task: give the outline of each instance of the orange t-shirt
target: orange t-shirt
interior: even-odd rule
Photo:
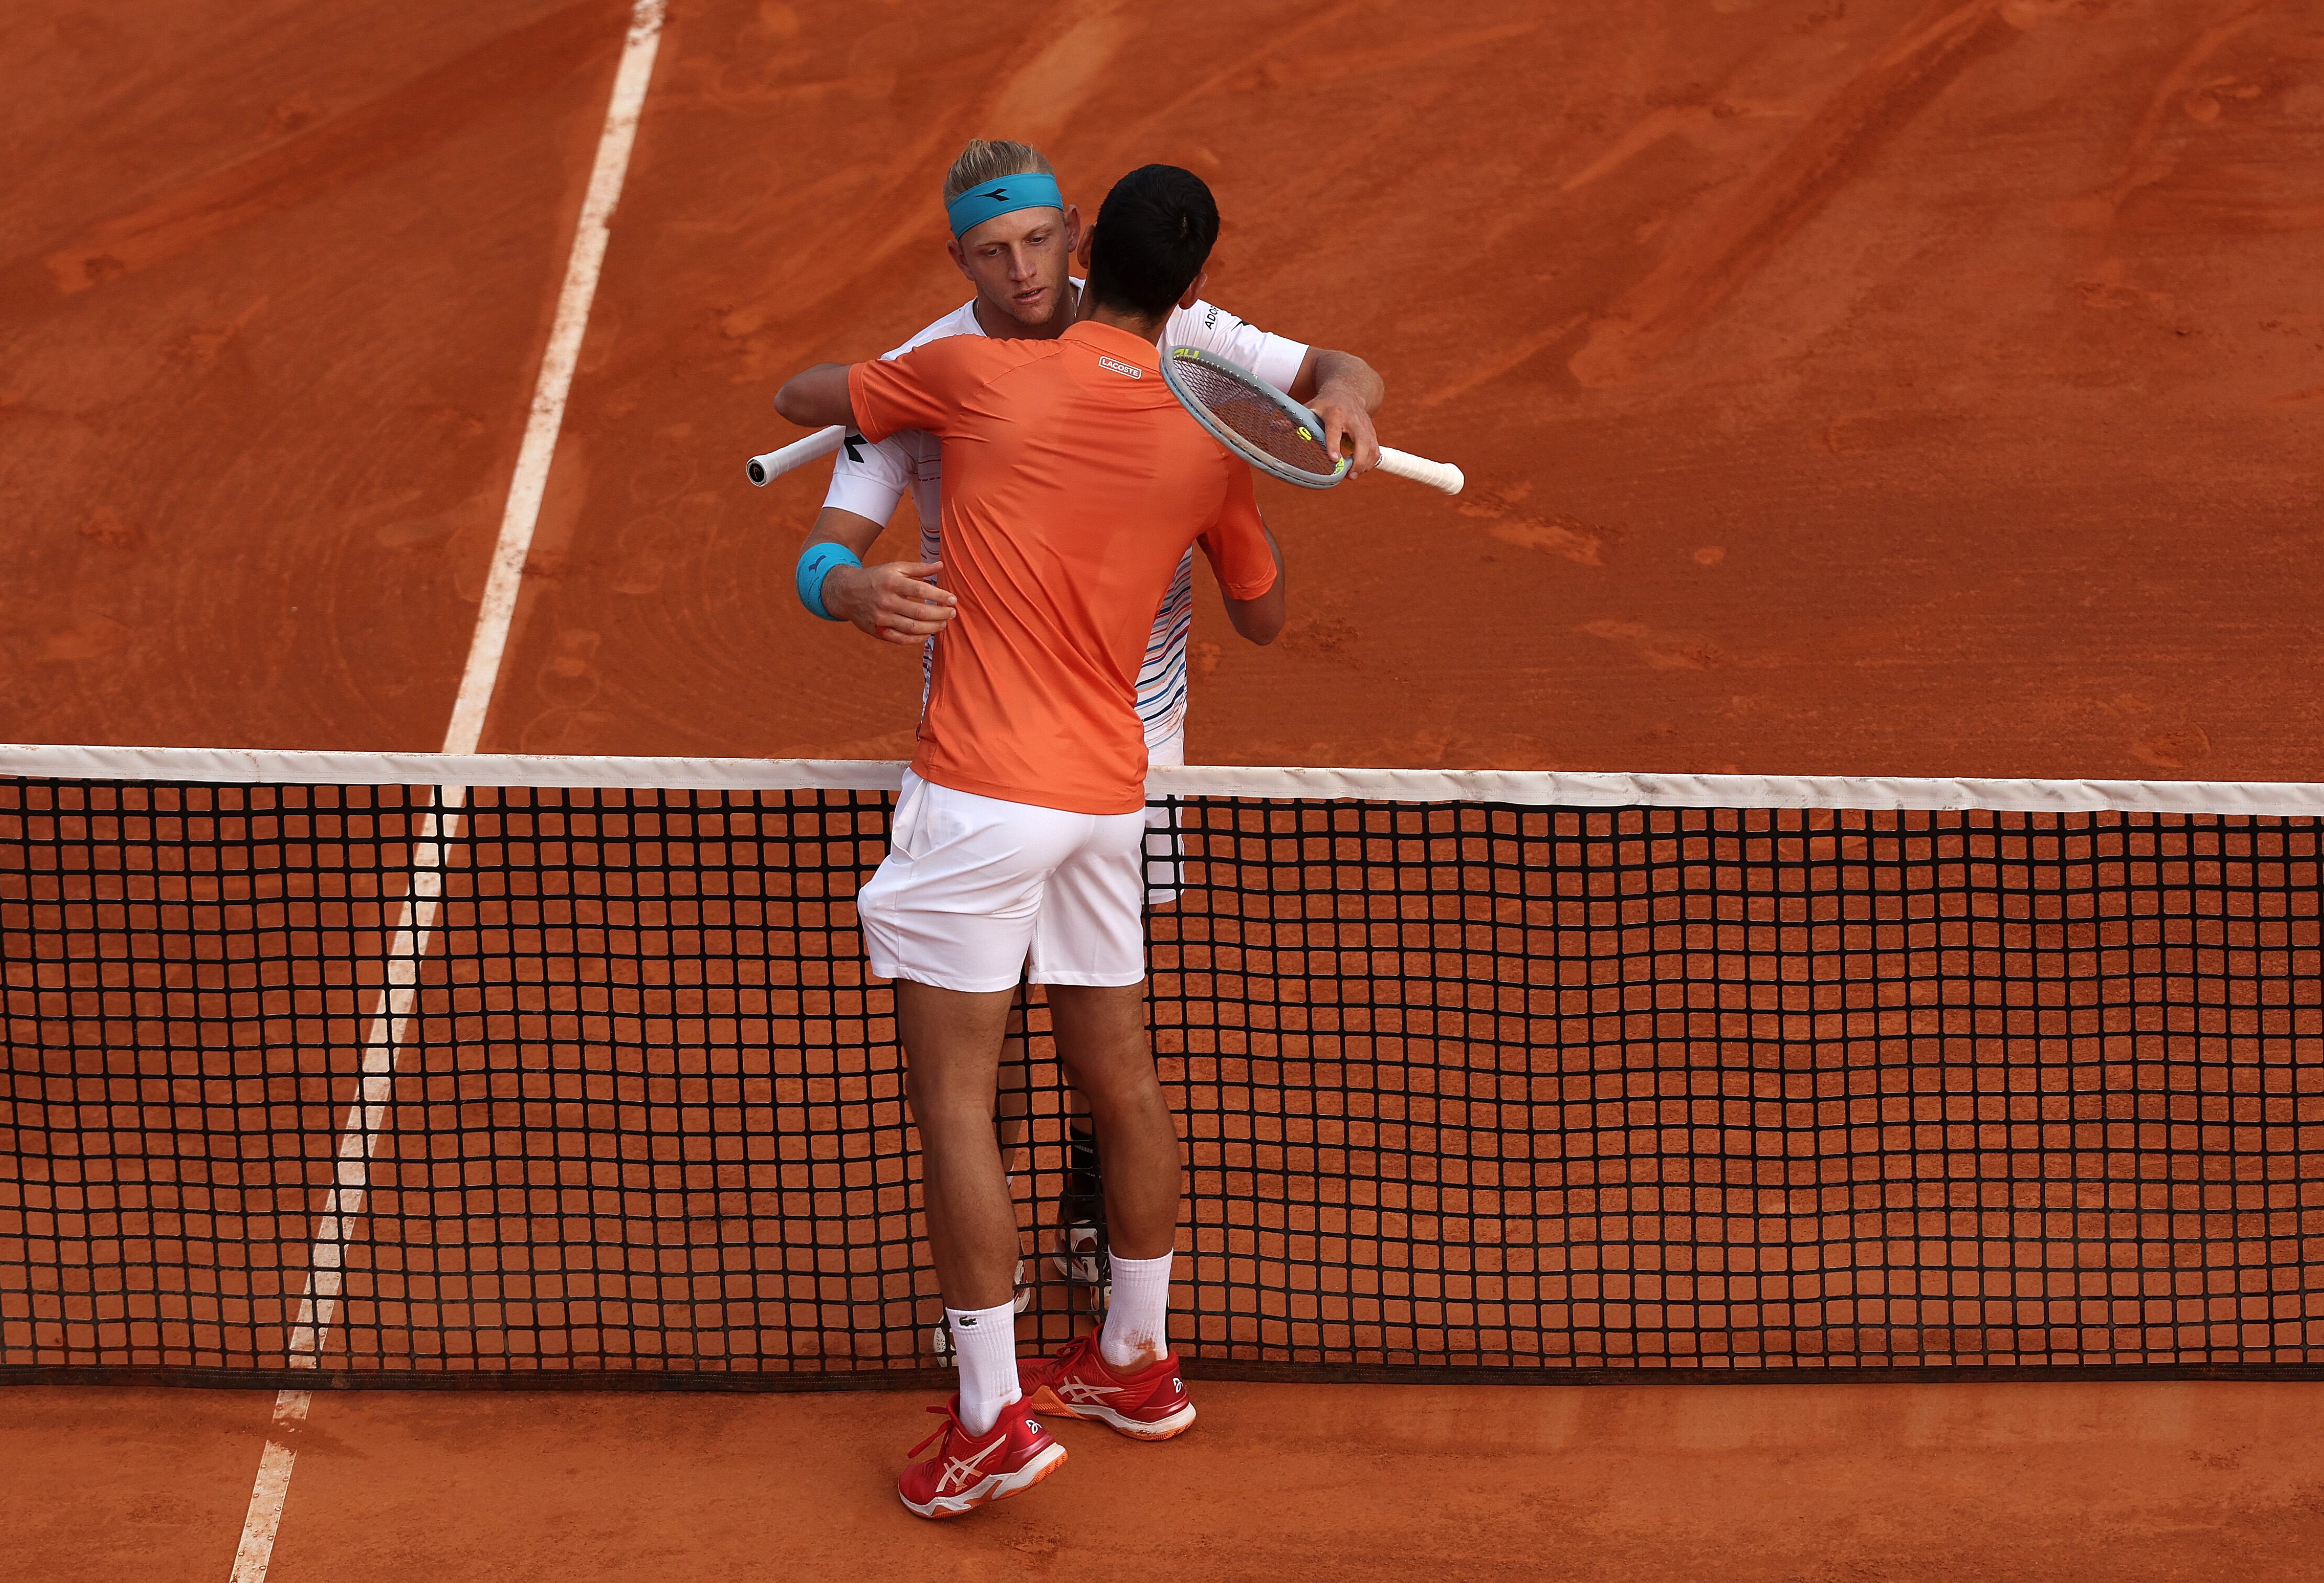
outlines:
[[[935,640],[932,677],[912,768],[926,780],[965,792],[1084,814],[1120,814],[1143,808],[1147,753],[1135,704],[1135,683],[1157,610],[1188,546],[1200,539],[1229,596],[1255,599],[1273,586],[1277,572],[1253,496],[1250,472],[1187,416],[1163,382],[1156,346],[1126,331],[1084,319],[1051,342],[949,336],[889,361],[853,364],[847,380],[857,428],[872,441],[905,429],[934,433],[943,445],[942,582],[958,599],[957,614]]]

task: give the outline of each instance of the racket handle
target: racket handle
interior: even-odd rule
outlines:
[[[831,426],[792,444],[749,459],[746,471],[752,485],[762,487],[774,478],[838,450],[847,431],[841,426]]]
[[[1457,466],[1427,459],[1382,446],[1378,471],[1430,486],[1449,494],[1459,494],[1465,483],[1464,475]]]

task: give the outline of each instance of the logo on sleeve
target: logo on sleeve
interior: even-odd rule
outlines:
[[[1143,379],[1143,370],[1106,354],[1099,354],[1098,361],[1101,365],[1130,379]]]

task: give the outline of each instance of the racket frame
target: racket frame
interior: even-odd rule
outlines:
[[[1324,426],[1314,411],[1231,361],[1202,348],[1184,345],[1172,346],[1161,359],[1162,375],[1173,396],[1202,427],[1236,456],[1268,475],[1300,487],[1321,490],[1333,487],[1346,477],[1351,461],[1344,456],[1334,458],[1334,471],[1326,476],[1287,466],[1219,421],[1184,384],[1178,368],[1185,364],[1205,364],[1230,376],[1259,397],[1271,402],[1321,447]]]

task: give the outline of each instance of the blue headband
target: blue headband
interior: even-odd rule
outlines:
[[[1000,215],[1030,207],[1046,207],[1062,209],[1064,206],[1058,186],[1052,176],[1037,173],[1000,178],[968,189],[946,205],[951,229],[956,239],[981,224]]]

